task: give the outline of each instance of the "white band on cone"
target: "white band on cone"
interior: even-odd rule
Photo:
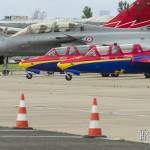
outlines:
[[[98,111],[97,106],[93,105],[95,106],[92,106],[92,111],[90,112],[94,113],[98,113]]]
[[[17,117],[17,121],[27,121],[27,118],[26,114],[18,114]]]
[[[24,100],[20,100],[19,108],[20,107],[26,107],[25,102]]]
[[[89,128],[100,128],[99,123],[98,121],[90,121]]]

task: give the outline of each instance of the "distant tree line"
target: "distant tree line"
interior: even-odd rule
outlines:
[[[91,18],[93,15],[92,9],[90,7],[86,6],[85,6],[83,10],[83,13],[82,18]],[[121,0],[118,4],[118,9],[117,9],[119,13],[123,10],[126,9],[128,9],[130,5],[129,4],[128,2],[124,0],[125,1]]]
[[[118,4],[118,12],[120,13],[122,10],[127,9],[128,9],[130,5],[129,4],[127,1],[120,1]]]
[[[83,10],[83,14],[82,18],[91,18],[93,15],[92,9],[90,7],[86,6],[85,6]]]
[[[47,13],[46,12],[39,9],[37,9],[33,12],[32,19],[38,19],[42,20],[46,18],[47,17]],[[82,18],[91,18],[93,15],[92,9],[88,6],[85,6],[82,12],[83,12]],[[123,0],[121,0],[118,4],[118,9],[117,9],[119,13],[123,10],[126,9],[130,8],[129,7],[129,3],[127,1]]]
[[[33,12],[32,19],[38,19],[42,20],[46,18],[47,17],[47,13],[46,12],[39,9],[37,9]]]

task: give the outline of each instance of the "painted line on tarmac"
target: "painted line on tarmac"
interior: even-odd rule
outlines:
[[[66,138],[79,139],[89,139],[87,138],[83,137],[85,136],[58,136],[60,135],[56,136],[19,136],[15,135],[17,136],[0,136],[0,138],[63,138],[68,139]],[[110,138],[106,137],[108,138],[101,137],[97,137],[93,139],[109,140],[117,141],[119,140],[123,140],[125,139],[115,138]],[[92,138],[88,138],[90,139]]]
[[[13,129],[15,130],[0,130],[0,132],[40,132],[42,131],[34,130],[19,130]]]
[[[84,137],[80,136],[0,136],[0,138],[71,138],[80,139]]]

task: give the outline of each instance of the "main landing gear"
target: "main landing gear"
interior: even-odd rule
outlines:
[[[101,77],[109,77],[111,74],[111,77],[118,77],[120,75],[117,73],[111,73],[113,74],[105,73],[100,74],[103,76]]]
[[[2,70],[2,75],[7,76],[8,76],[10,71],[8,70]]]
[[[120,75],[116,73],[114,73],[110,75],[112,76],[110,77],[118,77]]]
[[[8,65],[8,57],[3,57],[3,66],[2,75],[7,76],[8,76],[10,71],[9,72]]]
[[[101,77],[109,77],[110,74],[111,76],[112,77],[118,77],[119,75],[120,74],[112,73],[113,74],[105,73],[100,74],[103,76]],[[70,73],[66,73],[65,78],[67,81],[71,81],[72,79],[72,75]]]
[[[102,73],[102,75],[101,73],[102,77],[109,77],[110,74],[108,73]]]
[[[145,78],[150,78],[150,73],[144,73]]]

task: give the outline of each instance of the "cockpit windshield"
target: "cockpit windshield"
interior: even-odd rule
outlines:
[[[58,56],[58,54],[56,52],[55,48],[52,49],[45,54],[45,55],[53,57]]]
[[[57,48],[53,48],[45,54],[45,55],[53,57],[60,56],[64,56],[66,54],[67,50],[68,47],[61,47]]]
[[[90,48],[92,46],[88,45],[79,45],[81,46],[77,46],[77,48],[80,54],[84,54],[85,55]]]
[[[58,55],[62,56],[66,54],[67,52],[68,47],[59,47],[61,48],[56,48],[56,50],[58,54]]]
[[[134,48],[133,44],[128,44],[124,45],[120,45],[120,47],[123,53],[129,53],[133,52]]]
[[[53,48],[48,52],[44,55],[47,55],[52,57],[57,56],[66,56],[64,55],[70,56],[81,55],[85,55],[87,52],[88,51],[90,50],[92,46],[88,45],[80,45],[78,46],[73,46],[63,47]]]
[[[149,51],[150,50],[150,46],[146,44],[145,43],[142,47],[144,51]]]
[[[109,46],[97,46],[97,51],[102,55],[107,55],[109,50]]]
[[[96,46],[92,48],[86,55],[87,56],[91,56],[89,57],[93,56],[93,57],[97,56],[104,55],[108,54],[109,48],[109,46]]]
[[[97,56],[97,54],[95,50],[95,48],[92,49],[88,52],[87,52],[86,56],[93,57]]]

